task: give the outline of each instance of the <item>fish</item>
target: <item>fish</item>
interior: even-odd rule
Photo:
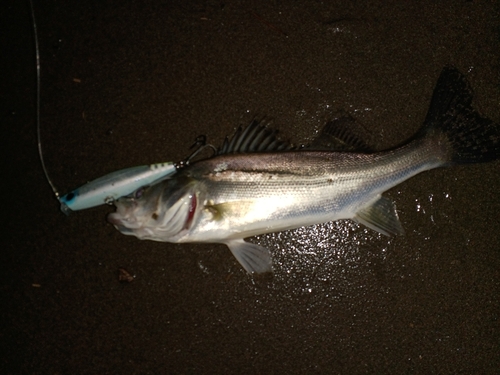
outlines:
[[[405,234],[393,202],[381,194],[423,171],[460,164],[488,162],[498,159],[500,154],[500,132],[497,124],[477,112],[472,106],[472,90],[464,75],[455,68],[448,65],[442,70],[433,93],[429,109],[421,129],[406,143],[385,151],[355,150],[361,143],[345,126],[335,132],[335,126],[326,126],[318,138],[336,138],[354,150],[339,150],[331,145],[325,148],[313,145],[300,148],[279,139],[274,131],[254,121],[247,128],[238,130],[231,140],[227,138],[215,156],[194,162],[163,181],[140,189],[133,194],[115,201],[116,212],[108,214],[108,221],[124,234],[147,240],[176,243],[220,243],[226,245],[244,269],[251,274],[272,272],[272,255],[269,249],[244,240],[253,236],[344,219],[351,219],[387,236]]]

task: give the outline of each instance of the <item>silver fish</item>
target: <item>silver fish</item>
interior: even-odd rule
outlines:
[[[402,234],[403,230],[393,203],[381,194],[417,174],[431,169],[455,164],[484,162],[496,159],[500,156],[500,134],[496,125],[490,120],[481,116],[471,107],[472,91],[464,76],[454,68],[446,67],[441,74],[435,89],[428,114],[421,130],[406,145],[382,152],[344,152],[309,148],[295,149],[277,138],[268,128],[254,123],[225,142],[217,156],[190,164],[170,178],[136,192],[132,196],[118,199],[115,203],[118,210],[107,218],[122,234],[133,235],[141,239],[178,243],[190,242],[225,243],[247,272],[256,273],[272,271],[270,250],[243,240],[247,237],[342,219],[352,219],[386,235]],[[335,133],[328,129],[319,135],[323,137],[332,135],[348,144],[354,145],[359,142],[345,129]]]

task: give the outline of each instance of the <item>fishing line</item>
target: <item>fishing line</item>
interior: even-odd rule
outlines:
[[[38,148],[39,156],[44,174],[57,199],[59,200],[59,193],[56,188],[49,176],[44,160],[43,155],[41,139],[40,112],[40,94],[41,90],[40,57],[39,48],[37,27],[36,22],[33,0],[29,0],[33,25],[33,30],[35,46],[36,66],[36,117],[37,139]]]

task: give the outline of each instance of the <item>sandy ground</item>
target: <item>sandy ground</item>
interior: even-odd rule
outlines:
[[[123,236],[104,220],[113,207],[99,207],[66,217],[61,213],[38,160],[35,125],[35,56],[28,2],[12,1],[3,10],[1,103],[4,179],[0,289],[2,293],[0,364],[1,374],[77,374],[248,373],[263,374],[322,373],[338,374],[409,373],[497,374],[500,367],[500,232],[498,214],[500,210],[499,163],[436,170],[418,176],[387,193],[396,202],[407,235],[390,240],[347,220],[253,239],[270,247],[275,262],[274,277],[248,277],[224,245],[154,243]],[[438,5],[404,1],[51,1],[35,1],[42,70],[41,128],[47,168],[58,190],[64,192],[111,171],[130,166],[182,159],[197,135],[206,134],[215,144],[257,114],[273,117],[282,135],[300,144],[311,140],[323,123],[341,110],[347,111],[372,132],[377,148],[393,147],[415,133],[423,121],[435,83],[442,67],[451,63],[465,73],[475,89],[476,107],[500,123],[500,3],[496,1],[443,1]],[[132,283],[118,282],[119,267],[136,276]]]

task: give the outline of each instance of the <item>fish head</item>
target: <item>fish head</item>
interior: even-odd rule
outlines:
[[[199,194],[196,190],[194,181],[187,178],[171,178],[153,185],[141,188],[129,195],[115,201],[116,212],[109,214],[107,219],[112,224],[123,234],[136,236],[140,239],[147,239],[168,242],[176,242],[179,237],[190,229],[197,215]]]

